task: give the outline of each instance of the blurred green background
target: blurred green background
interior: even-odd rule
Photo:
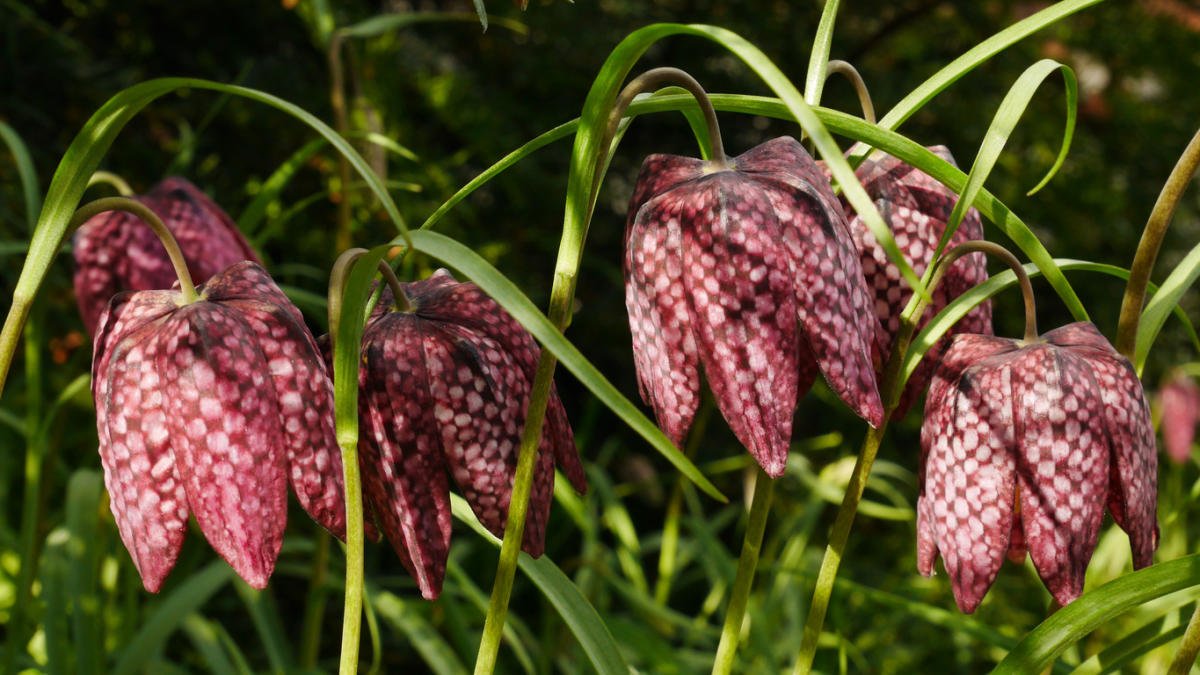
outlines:
[[[801,84],[821,6],[817,1],[533,1],[524,13],[505,2],[489,2],[492,24],[485,34],[476,20],[423,24],[348,43],[344,54],[353,128],[381,133],[415,154],[382,158],[404,218],[414,227],[463,184],[518,145],[575,116],[608,50],[633,29],[658,21],[712,23],[741,33]],[[1045,56],[1068,63],[1080,78],[1080,120],[1073,147],[1061,171],[1039,195],[1025,196],[1054,160],[1063,127],[1062,84],[1052,79],[1035,98],[987,186],[1033,228],[1053,255],[1128,266],[1157,192],[1200,120],[1200,1],[1104,2],[1018,44],[959,81],[899,129],[924,145],[945,144],[967,168],[1001,98],[1025,67]],[[178,74],[236,83],[276,94],[331,122],[328,31],[386,13],[474,10],[470,2],[205,2],[0,0],[0,118],[24,138],[45,188],[64,150],[89,116],[113,93],[148,78]],[[556,508],[547,552],[590,597],[636,667],[657,673],[707,669],[740,540],[739,505],[722,507],[678,484],[669,467],[564,374],[557,379],[591,472],[592,489],[572,518]],[[944,576],[925,581],[914,570],[912,506],[916,491],[918,410],[893,428],[867,496],[879,507],[859,517],[817,666],[861,672],[981,669],[1043,616],[1047,597],[1032,571],[1009,565],[975,617],[958,617]],[[771,672],[791,663],[826,531],[863,427],[819,384],[797,412],[794,464],[776,496],[742,664],[746,672]],[[157,100],[124,130],[103,164],[141,192],[171,173],[187,176],[237,218],[279,166],[315,136],[306,126],[257,104],[196,91]],[[979,41],[1049,3],[904,0],[890,3],[843,3],[831,54],[860,68],[881,114],[931,74]],[[652,152],[694,154],[694,139],[678,114],[636,119],[613,163],[594,219],[578,290],[578,311],[568,336],[630,398],[636,398],[620,269],[624,210],[641,160]],[[570,140],[549,146],[477,192],[437,227],[480,251],[544,307],[560,231]],[[262,597],[224,587],[198,608],[192,628],[155,642],[146,667],[213,670],[200,625],[234,637],[218,644],[253,669],[303,668],[300,626],[309,586],[314,530],[296,511],[276,578]],[[390,549],[368,546],[368,577],[392,615],[381,627],[385,670],[444,668],[471,662],[495,559],[491,547],[459,528],[445,597],[435,604],[421,603]],[[334,257],[335,195],[341,195],[336,158],[325,148],[311,157],[249,235],[281,282],[295,290],[316,333],[324,332],[320,297]],[[110,666],[172,591],[216,558],[194,532],[162,597],[145,596],[103,506],[95,511],[98,644]],[[90,347],[74,309],[69,256],[61,256],[40,298],[45,400],[89,369]],[[99,470],[87,389],[71,399],[49,437],[50,461],[42,477],[39,542],[65,524],[68,478],[79,469]],[[519,580],[513,615],[527,653],[502,652],[506,670],[584,669],[578,648],[530,583]],[[6,636],[20,559],[25,440],[9,425],[0,427],[0,631]],[[768,94],[741,63],[704,41],[679,37],[653,47],[634,72],[665,64],[687,69],[711,92]],[[27,234],[16,168],[6,153],[0,163],[0,281],[14,287]],[[1163,465],[1163,560],[1194,550],[1186,513],[1197,468]],[[695,452],[728,495],[740,496],[744,454],[716,414]],[[1110,277],[1069,277],[1101,331],[1113,336],[1122,284]],[[664,514],[674,498],[682,512],[680,565],[668,599],[654,600]],[[1200,237],[1200,189],[1185,198],[1160,255],[1158,281]],[[720,114],[726,147],[732,155],[798,127],[762,118]],[[1145,379],[1151,389],[1168,366],[1197,358],[1173,318],[1153,352]],[[379,244],[395,232],[374,204],[355,199],[355,245]],[[1106,531],[1091,572],[1098,582],[1129,568],[1122,534]],[[316,667],[335,664],[340,591],[332,585]],[[1021,332],[1020,300],[1011,292],[996,301],[996,332],[1013,337]],[[31,402],[19,362],[0,406],[18,420]],[[1049,288],[1038,282],[1042,330],[1071,320]],[[857,102],[844,80],[827,85],[823,105],[857,114]],[[53,619],[41,582],[31,615],[45,626]],[[1102,646],[1138,622],[1133,620],[1094,638]],[[1190,292],[1184,311],[1200,320],[1200,297]],[[332,584],[341,572],[336,546],[328,566]],[[431,263],[417,259],[407,273],[426,273]],[[37,636],[22,662],[36,665]],[[1138,666],[1150,672],[1161,663],[1152,654]]]

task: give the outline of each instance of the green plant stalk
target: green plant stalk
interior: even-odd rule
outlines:
[[[1115,347],[1117,351],[1133,361],[1135,357],[1137,334],[1148,284],[1164,237],[1178,205],[1200,163],[1200,130],[1198,130],[1184,150],[1164,185],[1149,216],[1133,260],[1120,311]],[[1188,628],[1189,636],[1197,622],[1193,621]]]
[[[360,643],[364,576],[364,532],[361,484],[357,448],[357,443],[339,443],[341,451],[347,508],[346,537],[346,566],[343,625],[339,671],[340,675],[351,675],[357,672]],[[351,504],[359,507],[352,509]]]
[[[344,69],[341,53],[345,35],[339,31],[334,31],[329,40],[327,56],[330,75],[330,103],[333,114],[335,131],[343,137],[347,136],[349,129],[344,80]],[[335,250],[345,250],[351,247],[351,237],[350,166],[346,156],[339,154],[338,159],[339,192],[340,198],[337,203]]]
[[[315,670],[319,655],[322,631],[323,617],[327,602],[325,585],[328,574],[330,536],[318,525],[314,530],[316,532],[310,577],[309,593],[306,604],[302,632],[302,640],[299,667],[304,670]]]
[[[1200,604],[1198,604],[1188,624],[1176,653],[1169,668],[1168,675],[1188,675],[1196,661],[1198,653],[1200,653],[1200,617]]]
[[[831,48],[833,29],[840,2],[839,0],[826,0],[814,40],[806,77],[804,96],[806,102],[812,106],[817,106],[821,99],[825,82],[827,78],[827,65]]]
[[[134,194],[133,190],[125,180],[120,176],[114,173],[106,171],[97,171],[92,174],[88,181],[88,187],[99,184],[106,184],[114,188],[120,196],[129,197]]]
[[[871,470],[891,416],[897,406],[906,381],[902,366],[918,323],[927,303],[915,293],[903,312],[895,343],[885,367],[880,387],[884,400],[884,416],[880,427],[868,429],[836,517],[819,571],[802,636],[802,642],[793,673],[803,675],[810,672],[830,599],[852,526]],[[1017,275],[1024,301],[1026,317],[1025,341],[1037,338],[1036,313],[1030,280],[1023,267],[1011,253],[995,243],[978,240],[964,243],[950,250],[927,271],[930,293],[938,286],[944,273],[957,258],[970,253],[982,252],[1001,257]]]
[[[737,570],[712,671],[714,675],[727,675],[733,668],[742,625],[759,557],[775,482],[759,467],[756,472],[755,483],[747,526],[738,563]]]
[[[668,603],[672,582],[674,577],[678,552],[680,518],[682,514],[685,478],[680,475],[676,480],[669,499],[665,516],[658,565],[658,576],[655,586],[655,601],[664,608]],[[709,420],[715,405],[710,395],[703,395],[700,408],[694,419],[692,428],[684,454],[689,460],[694,458],[701,441],[705,436]]]
[[[494,673],[525,528],[525,522],[545,413],[553,382],[553,374],[557,361],[548,350],[542,350],[537,366],[524,427],[497,570],[474,670],[475,675]],[[560,303],[553,303],[558,310],[552,314],[552,320],[560,329],[565,315]]]

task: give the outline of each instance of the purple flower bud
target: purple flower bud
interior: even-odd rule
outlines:
[[[402,285],[412,311],[393,311],[393,296],[386,289],[364,331],[360,375],[360,453],[365,495],[384,533],[428,600],[440,595],[451,533],[448,471],[483,525],[499,537],[504,532],[526,410],[540,350],[528,332],[476,285],[458,282],[443,269],[428,279]],[[557,462],[578,492],[586,491],[586,481],[566,415],[556,392],[552,390],[539,450],[522,549],[535,557],[542,554]]]
[[[901,250],[917,275],[924,274],[943,234],[957,198],[953,192],[927,174],[889,155],[884,155],[878,159],[866,161],[857,168],[856,175],[890,227]],[[874,297],[874,310],[879,322],[875,356],[880,368],[888,360],[899,327],[900,315],[913,293],[863,220],[856,213],[848,220],[861,256],[863,270]],[[948,347],[953,335],[959,333],[992,334],[990,301],[984,301],[954,325],[942,340],[932,347],[909,379],[894,416],[903,416],[928,383],[935,365]],[[951,301],[988,278],[984,253],[965,255],[953,263],[932,295],[932,299],[918,325],[919,330]],[[970,208],[947,246],[946,251],[966,241],[983,239],[983,227],[978,211]],[[955,161],[945,146],[936,146],[929,149],[952,165]]]
[[[159,239],[133,215],[122,211],[109,211],[94,217],[79,228],[74,237],[73,252],[76,265],[74,284],[79,310],[88,333],[94,335],[101,315],[112,296],[121,291],[169,289],[177,278]],[[136,198],[160,216],[175,237],[183,253],[194,281],[201,283],[225,268],[243,260],[260,261],[230,218],[208,197],[185,179],[173,176],[158,184],[147,194]]]
[[[94,347],[93,382],[100,452],[116,524],[148,591],[157,592],[177,560],[190,512],[211,544],[252,587],[264,588],[273,570],[286,522],[286,497],[289,478],[302,506],[323,526],[344,539],[345,522],[340,455],[334,432],[332,390],[326,368],[298,311],[257,264],[242,262],[222,271],[198,288],[202,300],[181,306],[179,291],[161,290],[119,293],[101,316]]]
[[[1082,593],[1085,569],[1095,548],[1106,503],[1116,523],[1130,535],[1134,568],[1150,565],[1157,542],[1156,505],[1157,459],[1149,411],[1140,381],[1129,364],[1090,323],[1074,323],[1049,332],[1033,343],[968,333],[956,336],[937,369],[929,391],[921,437],[923,459],[918,514],[918,569],[929,577],[939,553],[944,560],[960,610],[973,613],[994,579],[1006,554],[1021,562],[1027,549],[1042,580],[1056,600],[1064,606]]]
[[[1183,373],[1176,373],[1160,391],[1161,419],[1161,429],[1165,448],[1170,459],[1179,464],[1185,464],[1191,457],[1197,422],[1200,421],[1200,389],[1190,377]]]
[[[882,412],[871,355],[873,335],[871,300],[857,252],[840,205],[813,159],[793,138],[785,137],[769,141],[732,160],[730,169],[687,157],[652,155],[645,160],[629,210],[626,232],[625,282],[635,362],[642,398],[654,409],[660,427],[678,445],[687,434],[698,406],[701,365],[729,426],[770,476],[779,477],[785,468],[797,395],[809,389],[819,370],[842,400],[873,426],[882,422]]]

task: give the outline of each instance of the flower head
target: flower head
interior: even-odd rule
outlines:
[[[1159,393],[1161,412],[1161,428],[1164,444],[1168,457],[1178,464],[1186,463],[1191,456],[1197,422],[1200,421],[1200,387],[1187,375],[1178,371],[1162,388]]]
[[[956,195],[929,175],[889,155],[864,161],[855,173],[890,227],[900,248],[918,276],[924,274],[944,232],[956,201]],[[880,367],[887,361],[899,328],[900,316],[913,292],[860,216],[854,214],[849,217],[850,230],[860,251],[863,270],[874,297],[874,312],[879,321],[875,356]],[[935,365],[948,347],[953,335],[959,333],[992,334],[990,302],[984,301],[956,323],[939,343],[931,348],[907,382],[895,415],[902,416],[928,384]],[[932,298],[918,326],[918,330],[952,300],[988,278],[984,254],[978,253],[959,258],[946,271],[941,283],[932,291]],[[973,208],[968,210],[945,250],[969,240],[983,239],[983,227],[978,211]],[[948,163],[955,164],[952,155],[943,145],[929,148]]]
[[[1056,600],[1065,606],[1082,592],[1085,570],[1096,544],[1105,504],[1118,525],[1130,535],[1135,569],[1150,565],[1157,544],[1156,505],[1157,460],[1148,408],[1140,381],[1129,364],[1090,323],[1074,323],[1049,332],[1031,343],[969,333],[956,336],[937,369],[929,391],[921,437],[923,455],[922,486],[918,504],[918,567],[928,577],[939,553],[944,560],[959,607],[966,613],[975,610],[996,576],[1005,554],[1020,562],[1028,551],[1042,580]]]
[[[391,291],[385,291],[364,331],[360,375],[360,456],[366,498],[384,532],[427,599],[437,598],[442,586],[451,534],[448,472],[483,525],[500,537],[504,532],[526,410],[540,350],[530,335],[501,307],[472,283],[459,283],[443,269],[426,280],[400,285],[412,310],[393,312]],[[542,555],[557,462],[578,492],[586,490],[586,482],[565,411],[556,393],[552,390],[542,436],[522,548],[532,556]]]
[[[262,588],[272,573],[286,522],[286,498],[289,479],[301,505],[323,526],[344,539],[345,522],[340,457],[333,426],[332,387],[314,341],[297,310],[258,265],[243,261],[219,273],[199,288],[201,300],[180,306],[178,290],[127,292],[117,295],[101,317],[94,347],[93,384],[101,460],[117,526],[148,591],[156,592],[176,562],[190,512],[215,550],[252,586]]]
[[[119,211],[109,211],[94,217],[80,227],[74,236],[73,253],[76,265],[74,284],[79,310],[88,333],[94,335],[101,315],[113,295],[126,290],[170,289],[176,277],[170,262],[157,237],[132,214]],[[179,177],[171,177],[161,182],[148,193],[136,198],[161,217],[178,242],[194,280],[199,284],[232,264],[245,260],[259,262],[258,258],[230,218],[210,199],[187,180]]]
[[[838,201],[813,160],[794,138],[782,137],[759,145],[723,166],[685,157],[654,155],[645,160],[629,210],[625,262],[626,293],[640,393],[655,412],[660,426],[675,443],[683,441],[698,407],[701,364],[729,426],[769,475],[783,474],[797,396],[809,389],[818,371],[852,410],[875,426],[883,419],[871,356],[873,328],[864,318],[873,314],[858,255]]]

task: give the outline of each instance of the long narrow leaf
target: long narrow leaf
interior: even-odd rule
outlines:
[[[514,284],[474,251],[450,238],[430,230],[419,230],[411,233],[414,248],[456,268],[493,298],[519,322],[602,402],[648,442],[690,480],[712,497],[725,502],[725,498],[716,488],[635,405],[622,395],[601,372],[576,349]]]
[[[1156,339],[1169,311],[1176,306],[1183,295],[1192,285],[1200,274],[1200,245],[1196,245],[1175,268],[1147,304],[1141,316],[1136,338],[1135,361],[1136,370],[1140,375],[1151,347]]]
[[[9,125],[0,120],[0,139],[7,145],[15,163],[21,184],[26,219],[31,232],[35,226],[38,214],[41,208],[39,184],[36,170],[26,145],[18,133]]]
[[[593,667],[601,675],[628,675],[631,671],[621,656],[619,648],[600,616],[586,598],[562,571],[546,556],[535,559],[522,552],[519,559],[519,567],[534,583],[553,606],[579,642]],[[455,517],[469,526],[486,540],[499,548],[501,542],[480,524],[463,498],[452,494],[452,510]]]
[[[379,616],[395,630],[405,636],[409,644],[419,653],[431,672],[441,675],[465,675],[467,670],[453,650],[424,617],[407,602],[394,594],[376,589],[368,589],[372,604]]]

